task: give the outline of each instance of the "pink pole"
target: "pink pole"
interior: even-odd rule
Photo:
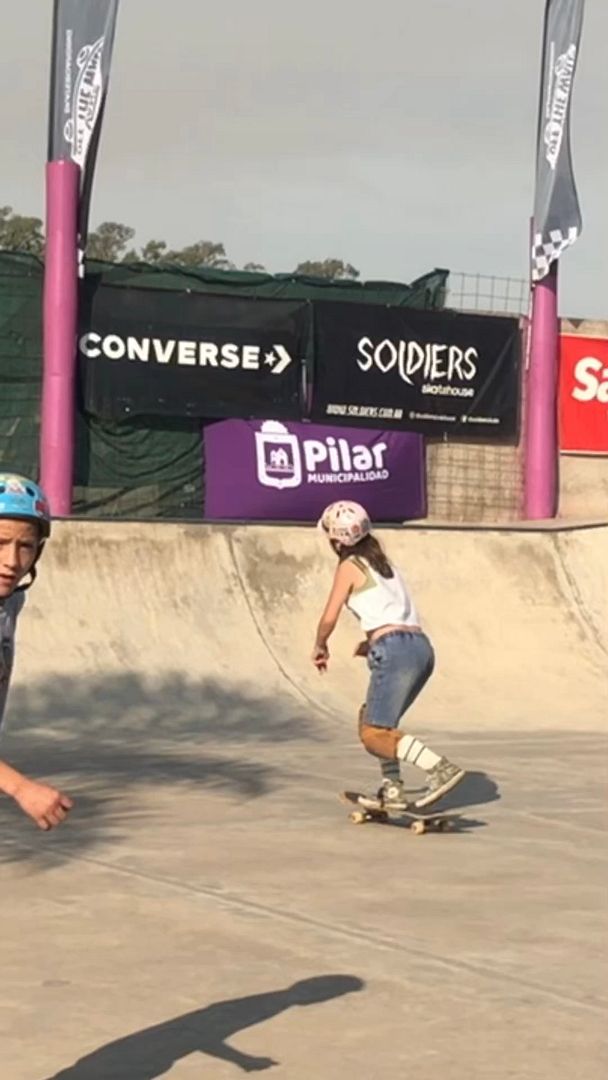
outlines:
[[[528,521],[553,518],[557,514],[558,491],[557,389],[559,330],[557,303],[557,267],[555,263],[549,274],[534,286],[532,300],[530,362],[527,378],[525,440],[525,515]]]
[[[49,499],[52,516],[68,516],[72,511],[77,314],[78,306],[77,217],[81,168],[72,161],[62,160],[46,163],[46,192],[47,206],[45,263],[43,305],[43,369],[40,448],[40,481]]]

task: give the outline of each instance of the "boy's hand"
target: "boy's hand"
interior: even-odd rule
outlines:
[[[312,661],[321,675],[327,671],[329,656],[329,651],[327,646],[320,647],[315,645],[312,655]]]
[[[15,791],[14,796],[15,800],[23,811],[43,830],[47,831],[64,821],[67,815],[73,806],[73,801],[67,796],[50,786],[39,782],[24,778]]]

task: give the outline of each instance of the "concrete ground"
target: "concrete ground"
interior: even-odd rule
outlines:
[[[463,814],[456,832],[416,837],[399,826],[352,826],[336,794],[343,786],[374,786],[377,766],[356,743],[353,718],[365,683],[365,668],[348,656],[358,635],[348,623],[340,630],[325,680],[307,667],[313,624],[333,567],[311,530],[72,524],[58,527],[22,621],[18,669],[2,756],[65,787],[78,801],[69,824],[48,837],[37,833],[8,802],[0,807],[1,930],[0,1060],[2,1080],[149,1080],[160,1076],[222,1080],[258,1070],[290,1080],[382,1080],[395,1071],[422,1080],[604,1080],[608,1064],[608,878],[605,822],[608,695],[606,529],[512,533],[405,530],[382,537],[410,580],[438,653],[438,672],[411,714],[416,731],[469,770],[469,778],[445,803]]]

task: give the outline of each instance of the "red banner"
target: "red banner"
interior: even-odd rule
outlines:
[[[560,383],[559,400],[560,422],[560,449],[565,452],[594,453],[608,454],[608,340],[604,339],[562,335],[560,341]]]

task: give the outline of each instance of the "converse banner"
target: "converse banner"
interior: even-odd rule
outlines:
[[[492,437],[512,436],[517,430],[519,371],[521,336],[517,319],[352,304],[326,303],[315,305],[314,375],[311,418],[321,422],[411,430],[434,435],[446,433]]]
[[[364,503],[374,521],[396,522],[423,516],[426,511],[424,453],[423,441],[420,436],[389,431],[359,430],[300,423],[224,421],[205,428],[205,517],[209,520],[263,520],[315,522],[328,503],[341,498],[355,500]]]
[[[118,6],[118,0],[55,0],[54,13],[51,77],[48,157],[50,161],[73,160],[82,169],[79,229],[81,247],[84,247],[93,175],[108,85]]]
[[[118,287],[87,283],[83,289],[78,344],[83,402],[89,412],[109,419],[142,414],[210,418],[267,416],[269,411],[279,419],[301,416],[301,387],[308,324],[307,305],[303,302],[216,296],[198,293]]]

